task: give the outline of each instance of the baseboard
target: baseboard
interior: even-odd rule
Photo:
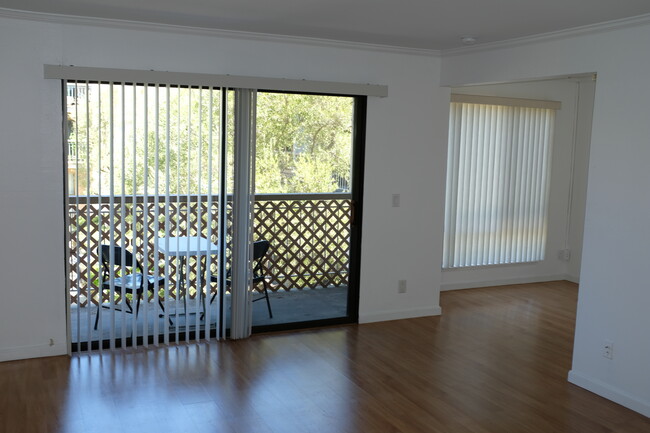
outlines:
[[[359,323],[368,323],[404,319],[431,316],[436,316],[441,314],[441,310],[440,306],[435,306],[435,307],[404,310],[386,311],[359,315]]]
[[[63,355],[67,354],[67,344],[56,344],[52,345],[48,344],[43,344],[41,345],[36,345],[5,348],[0,349],[0,362],[15,360],[34,358],[53,356]]]
[[[579,276],[567,275],[565,279],[570,282],[577,284],[579,284]]]
[[[610,385],[596,379],[591,378],[575,370],[571,370],[568,375],[568,381],[578,386],[639,413],[650,418],[650,402],[638,398]]]
[[[517,277],[500,279],[496,280],[464,282],[446,283],[441,283],[441,291],[446,291],[455,290],[476,288],[496,286],[519,284],[536,283],[563,280],[570,280],[571,276],[564,274],[559,275],[551,275],[532,277]]]

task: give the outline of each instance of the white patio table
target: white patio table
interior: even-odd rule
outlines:
[[[219,246],[202,237],[197,236],[189,237],[183,236],[181,237],[160,237],[156,239],[156,244],[159,251],[165,255],[167,259],[172,258],[180,258],[179,268],[180,270],[180,277],[177,281],[177,289],[181,287],[185,288],[186,281],[186,269],[188,257],[194,256],[199,257],[217,254]],[[186,299],[187,291],[186,289],[183,297],[184,303],[184,311],[187,315],[187,303]],[[201,291],[200,296],[203,298],[202,288],[196,288]],[[205,302],[203,302],[203,307],[205,310]],[[178,289],[177,293],[181,292]]]

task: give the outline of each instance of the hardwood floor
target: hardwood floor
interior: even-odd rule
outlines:
[[[649,419],[566,382],[571,362],[577,286],[564,282],[444,292],[441,297],[443,316],[257,336],[243,341],[213,342],[152,349],[0,363],[0,433],[40,432],[55,433],[96,432],[220,432],[289,433],[402,432],[541,433],[564,432],[650,432]]]

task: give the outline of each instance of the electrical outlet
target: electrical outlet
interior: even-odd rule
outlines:
[[[400,194],[392,194],[392,207],[400,207]]]
[[[602,356],[609,359],[613,359],[613,342],[610,340],[605,340],[605,341],[602,348]]]
[[[399,280],[398,283],[398,293],[406,293],[406,288],[407,290],[406,284],[406,280]]]

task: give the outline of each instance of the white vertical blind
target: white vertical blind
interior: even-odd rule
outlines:
[[[232,309],[231,338],[238,339],[250,336],[252,323],[252,301],[250,289],[251,285],[252,250],[251,246],[253,241],[252,223],[254,195],[255,127],[255,102],[256,92],[248,89],[236,89],[235,94],[235,174],[233,201],[233,257],[231,277]]]
[[[451,268],[542,261],[545,253],[550,166],[555,110],[550,108],[533,108],[511,103],[499,105],[481,103],[451,102],[450,114],[443,261],[443,268]]]
[[[68,204],[72,207],[70,223],[77,234],[70,243],[88,266],[82,269],[79,260],[71,263],[71,288],[76,295],[76,323],[72,338],[80,347],[91,348],[94,341],[111,348],[208,338],[211,330],[217,328],[217,338],[225,337],[223,310],[222,295],[209,304],[213,287],[209,277],[225,271],[225,240],[221,243],[226,214],[224,174],[227,168],[223,110],[225,94],[219,88],[73,81],[66,81],[67,92],[69,167],[74,171],[70,175]],[[112,246],[109,256],[108,279],[103,277],[101,245]],[[213,245],[198,250],[191,245],[200,237]],[[142,268],[133,267],[125,260],[131,253]],[[243,192],[250,191],[252,178],[249,176]],[[251,233],[245,226],[241,225],[242,233]],[[136,276],[130,280],[122,278],[130,274]]]
[[[154,189],[153,193],[154,203],[153,233],[158,234],[160,233],[160,148],[165,136],[161,136],[161,110],[164,117],[166,118],[168,114],[160,102],[161,91],[160,86],[157,84],[153,87],[154,93],[153,127],[155,136],[154,141],[154,152],[153,171]],[[157,305],[160,289],[160,282],[156,280],[151,294],[153,298],[153,305]],[[160,260],[154,260],[151,271],[142,272],[146,275],[150,273],[154,276],[160,275]],[[142,329],[143,345],[148,346],[149,326],[143,325]],[[149,318],[149,309],[148,294],[143,300],[144,307],[143,312],[145,318]],[[152,322],[154,336],[159,335],[159,330],[160,320],[155,318]],[[160,252],[158,247],[158,243],[154,241],[153,249],[150,253],[154,258],[159,257]],[[149,163],[147,160],[145,168],[148,174]],[[149,251],[142,256],[149,257]],[[161,312],[155,311],[155,315],[159,316]],[[146,260],[145,268],[148,268],[148,260]],[[169,206],[169,202],[165,202],[165,207]],[[149,250],[148,241],[145,250]],[[136,315],[133,315],[137,327]],[[163,182],[167,183],[169,179],[164,179]]]
[[[229,112],[229,95],[233,92],[227,91],[222,91],[220,104],[221,110],[221,126],[219,139],[223,150],[218,161],[218,173],[226,173],[226,168],[228,165],[228,156],[226,152],[228,139],[228,125],[230,125]],[[217,303],[217,323],[216,330],[218,339],[222,339],[226,338],[226,315],[224,311],[225,305],[224,296],[225,298],[226,283],[225,272],[217,273],[217,289],[220,299]],[[227,208],[228,204],[227,193],[227,182],[224,180],[218,184],[217,208],[218,212],[217,223],[217,232],[223,234],[227,233]],[[218,269],[227,269],[226,246],[226,242],[219,242],[219,251],[217,255]],[[210,308],[206,312],[206,317],[210,317]]]

